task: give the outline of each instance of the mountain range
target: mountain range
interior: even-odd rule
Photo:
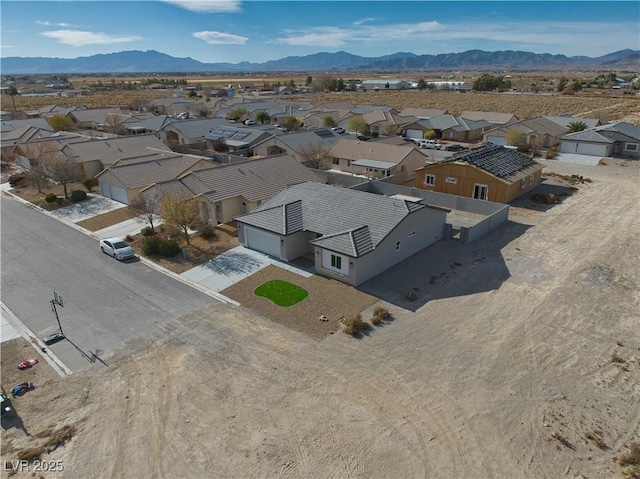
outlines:
[[[69,59],[36,57],[5,57],[0,60],[2,74],[71,74],[114,73],[118,74],[135,73],[181,73],[268,72],[392,72],[462,70],[558,70],[579,69],[602,70],[640,70],[640,50],[625,49],[597,57],[554,55],[511,50],[491,52],[479,50],[433,55],[417,55],[413,53],[403,52],[377,57],[363,57],[342,51],[334,53],[323,52],[305,56],[291,56],[262,63],[205,63],[189,58],[179,58],[155,51],[127,51]]]

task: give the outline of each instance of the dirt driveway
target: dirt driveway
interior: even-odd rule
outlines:
[[[618,462],[631,442],[640,440],[640,341],[639,332],[640,214],[638,162],[616,162],[594,167],[547,162],[550,168],[562,174],[580,174],[593,179],[561,203],[543,211],[522,207],[513,210],[503,236],[496,233],[464,249],[442,243],[434,249],[433,265],[423,262],[369,286],[387,295],[395,321],[358,340],[339,333],[318,340],[239,307],[212,306],[169,324],[155,336],[125,348],[108,361],[109,369],[98,365],[86,372],[51,381],[20,399],[22,417],[31,437],[16,429],[2,431],[3,459],[10,460],[42,440],[34,436],[45,429],[76,425],[75,437],[43,458],[64,461],[65,473],[46,477],[88,477],[143,478],[150,477],[235,478],[258,477],[461,478],[620,477],[623,469]],[[403,287],[394,282],[404,276],[404,280],[420,289],[416,303],[403,304]],[[20,472],[13,477],[31,478],[31,472]]]

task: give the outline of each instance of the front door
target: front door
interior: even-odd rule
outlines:
[[[488,186],[483,184],[476,184],[475,183],[474,188],[473,198],[477,199],[486,200],[487,200],[488,194]]]

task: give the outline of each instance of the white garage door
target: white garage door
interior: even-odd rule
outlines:
[[[422,130],[408,129],[406,132],[406,137],[411,138],[415,138],[419,139],[423,138],[423,134]]]
[[[111,198],[111,192],[110,185],[107,183],[100,183],[100,184],[102,195],[108,198]]]
[[[488,136],[487,138],[487,142],[492,143],[496,145],[504,146],[507,144],[506,139],[505,137],[495,136]]]
[[[594,144],[580,143],[578,145],[577,153],[579,154],[595,156],[606,156],[607,145]]]
[[[577,149],[577,143],[575,142],[562,142],[561,144],[561,148],[560,152],[563,153],[576,153]]]
[[[128,199],[127,194],[125,189],[115,186],[111,185],[111,198],[116,201],[126,204],[128,204]]]
[[[245,226],[245,239],[248,247],[252,249],[256,250],[277,258],[281,258],[281,253],[280,240],[279,236],[260,230]]]

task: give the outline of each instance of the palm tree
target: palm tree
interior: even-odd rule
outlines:
[[[588,127],[586,123],[582,121],[576,121],[574,122],[570,122],[568,125],[569,132],[574,133],[572,132],[577,132],[585,130]]]
[[[271,118],[271,116],[265,111],[260,111],[256,113],[256,119],[260,124],[264,124],[270,122]]]

